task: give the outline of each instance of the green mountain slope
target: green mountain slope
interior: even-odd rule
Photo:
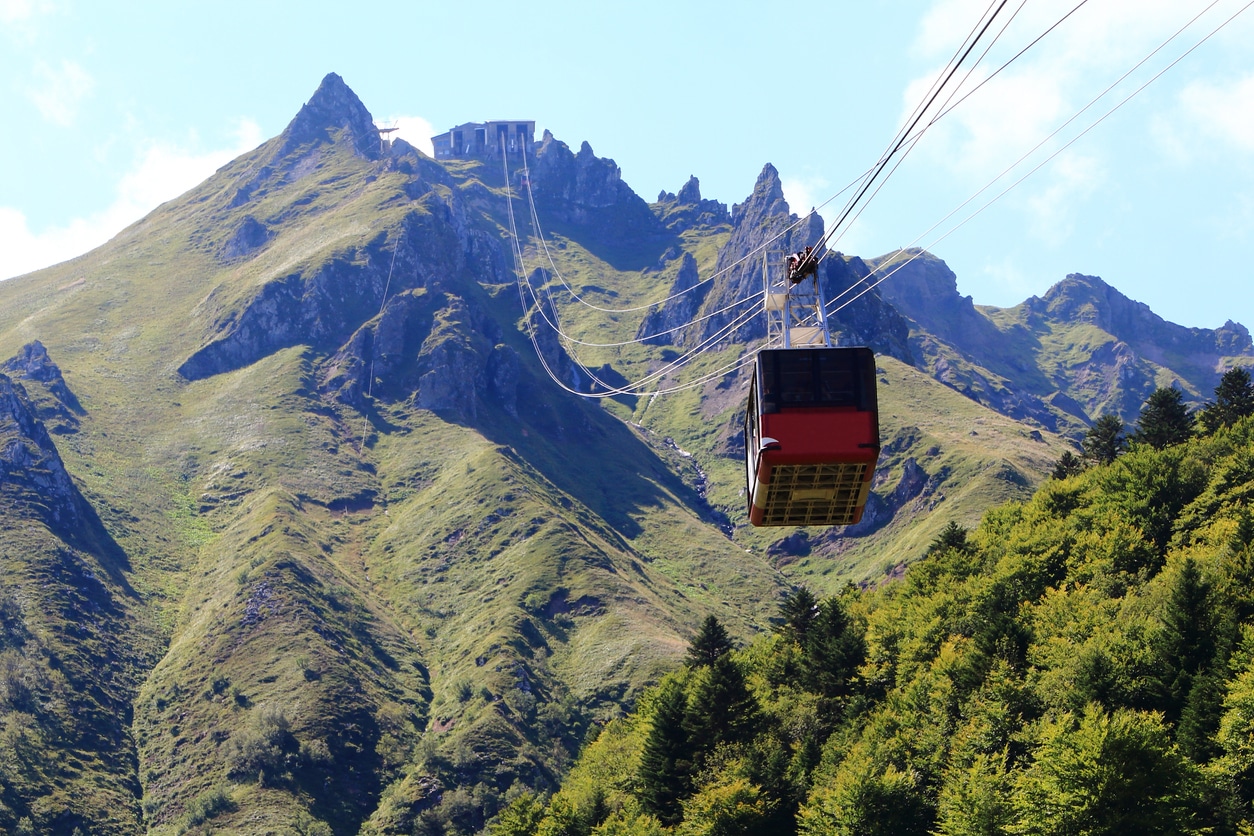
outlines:
[[[974,305],[970,297],[958,296],[955,276],[941,260],[917,250],[906,250],[867,262],[877,276],[892,275],[879,287],[884,296],[912,321],[911,346],[924,365],[936,378],[1008,415],[1030,420],[1073,437],[1090,421],[1104,414],[1115,414],[1128,423],[1134,422],[1144,401],[1156,387],[1176,386],[1195,404],[1207,399],[1226,369],[1254,362],[1254,348],[1247,328],[1231,321],[1218,329],[1185,328],[1166,321],[1096,277],[1072,274],[1045,293],[1008,310]]]
[[[519,793],[554,788],[583,743],[677,665],[697,624],[714,614],[740,639],[766,631],[786,590],[801,580],[826,593],[852,580],[871,587],[897,576],[951,520],[973,525],[993,504],[1026,497],[1069,443],[1040,424],[937,379],[912,342],[910,320],[875,292],[839,313],[833,325],[847,340],[872,344],[879,354],[884,455],[866,521],[846,531],[751,530],[744,525],[740,424],[745,377],[729,372],[675,395],[587,401],[563,391],[636,378],[699,340],[702,327],[682,327],[758,281],[746,268],[699,287],[698,279],[735,262],[791,221],[775,170],[767,165],[747,201],[731,209],[701,198],[697,181],[647,204],[586,143],[576,154],[550,135],[538,144],[530,178],[552,265],[524,222],[525,279],[536,292],[559,287],[558,270],[584,299],[633,314],[592,311],[564,291],[524,308],[506,232],[522,179],[483,159],[435,163],[402,142],[383,144],[363,104],[331,74],[285,131],[81,258],[0,284],[0,353],[7,406],[0,413],[0,606],[4,691],[0,696],[0,830],[42,832],[471,833]],[[754,325],[693,360],[693,373],[712,372],[745,355]],[[871,270],[858,258],[829,258],[823,278],[835,293]],[[630,342],[614,350],[562,342],[544,323],[554,312],[584,342]]]
[[[303,112],[284,133],[86,257],[4,285],[0,342],[10,354],[40,335],[81,403],[78,431],[59,445],[74,477],[127,558],[139,626],[110,630],[110,641],[166,650],[127,661],[107,692],[111,705],[134,706],[134,737],[102,767],[125,777],[131,828],[173,832],[211,822],[241,832],[324,823],[336,832],[402,831],[423,815],[473,830],[512,786],[548,786],[564,768],[590,722],[613,715],[680,653],[693,612],[738,610],[739,630],[760,629],[784,582],[767,564],[732,562],[742,551],[700,518],[698,497],[637,434],[597,407],[550,394],[523,333],[497,224],[500,194],[469,171],[449,171],[402,148],[384,160],[362,152],[361,123],[338,78],[330,78],[305,110],[325,116],[326,130],[311,128]],[[52,830],[71,807],[32,778],[0,815]],[[37,571],[39,548],[25,539],[5,553],[27,572]],[[78,810],[92,829],[116,814]],[[42,738],[39,748],[50,759],[64,744]],[[5,510],[6,525],[20,526],[20,511]],[[15,571],[4,588],[24,594]],[[131,733],[126,710],[117,731]]]

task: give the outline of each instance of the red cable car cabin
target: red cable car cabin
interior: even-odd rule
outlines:
[[[811,347],[761,350],[757,356],[745,419],[748,506],[750,520],[754,526],[815,525],[850,525],[861,519],[880,450],[874,356],[870,348]]]

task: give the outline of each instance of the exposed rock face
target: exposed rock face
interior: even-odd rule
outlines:
[[[844,256],[838,252],[832,252],[820,267],[820,274],[830,311],[829,325],[834,341],[841,345],[867,345],[878,354],[886,354],[909,364],[914,364],[914,356],[909,344],[909,323],[894,306],[885,302],[876,288],[868,288],[872,272],[861,258]]]
[[[468,424],[476,420],[480,403],[490,400],[510,416],[517,419],[519,390],[524,378],[520,359],[514,349],[499,342],[499,330],[463,298],[452,294],[432,294],[418,288],[389,299],[381,316],[361,327],[323,367],[321,388],[358,409],[366,410],[368,397],[390,401],[412,399],[415,405]]]
[[[317,90],[279,137],[266,144],[272,149],[256,164],[248,169],[250,177],[239,185],[230,205],[234,207],[243,206],[271,189],[297,179],[315,169],[321,149],[335,143],[345,144],[358,156],[371,161],[378,160],[384,156],[379,133],[368,110],[356,95],[337,74],[331,73],[325,77]]]
[[[302,145],[335,141],[337,131],[345,131],[349,141],[358,154],[374,161],[382,156],[380,136],[369,111],[338,74],[329,73],[309,100],[283,132],[281,148],[277,156],[283,156]]]
[[[42,516],[49,528],[59,532],[71,532],[85,520],[85,503],[64,466],[56,447],[22,386],[14,382],[6,375],[0,374],[0,499],[17,507],[19,497]]]
[[[390,243],[382,236],[364,247],[354,248],[305,272],[292,274],[265,284],[242,310],[217,310],[217,321],[210,329],[215,336],[179,367],[179,374],[192,381],[246,366],[278,349],[308,343],[332,351],[378,313],[391,274],[390,294],[421,287],[437,291],[470,270],[489,280],[504,270],[499,243],[485,239],[485,233],[470,230],[464,218],[464,209],[452,198],[430,197],[436,212],[411,212]]]
[[[662,305],[653,307],[641,322],[636,337],[651,345],[672,345],[682,340],[682,327],[693,321],[711,287],[708,283],[699,289],[692,291],[700,280],[695,259],[690,253],[685,252],[675,280],[667,293],[669,300]]]
[[[270,232],[264,225],[251,215],[246,215],[223,247],[221,256],[226,260],[232,260],[249,255],[264,245],[270,239]]]
[[[1025,308],[1060,321],[1082,322],[1093,324],[1150,357],[1153,351],[1189,355],[1230,355],[1250,353],[1252,346],[1249,331],[1242,325],[1229,321],[1218,329],[1189,328],[1165,321],[1144,304],[1130,299],[1097,277],[1069,273],[1066,279],[1050,288],[1043,298],[1033,297],[1024,303]]]
[[[956,277],[942,261],[920,250],[909,250],[876,259],[876,274],[891,275],[881,286],[885,297],[914,322],[910,345],[921,366],[939,380],[1005,415],[1035,421],[1052,430],[1076,432],[1096,416],[1111,412],[1131,422],[1167,370],[1176,375],[1178,384],[1195,399],[1208,398],[1228,358],[1254,355],[1248,330],[1230,321],[1218,330],[1186,328],[1162,320],[1143,304],[1132,301],[1097,278],[1073,273],[1041,297],[1033,297],[995,320],[957,292]],[[1057,344],[1061,336],[1075,341],[1070,354],[1041,350],[1042,338]]]
[[[262,285],[249,300],[227,303],[232,294],[212,292],[197,312],[206,320],[207,341],[178,368],[184,379],[195,380],[238,369],[284,348],[307,344],[330,357],[318,367],[319,389],[364,411],[370,399],[407,400],[457,422],[476,423],[483,404],[490,402],[514,419],[524,410],[522,403],[534,386],[516,350],[502,342],[502,329],[489,313],[483,285],[513,281],[507,249],[495,234],[470,220],[496,197],[483,188],[457,189],[446,169],[402,143],[394,143],[387,157],[379,158],[362,139],[374,130],[364,109],[336,76],[330,75],[283,135],[281,147],[267,157],[272,162],[235,193],[232,205],[255,200],[268,189],[279,187],[347,143],[377,169],[405,174],[404,198],[416,203],[397,229]],[[598,160],[586,143],[577,156],[549,136],[532,177],[539,195],[547,195],[572,223],[628,223],[648,235],[663,229],[644,203],[622,181],[613,160]],[[248,259],[284,233],[281,225],[264,223],[245,215],[221,252],[231,259]],[[550,328],[532,311],[537,344],[551,371],[571,387],[585,389],[593,383],[582,379]],[[556,428],[568,423],[545,405],[536,420]]]
[[[535,161],[530,170],[532,191],[538,207],[559,223],[580,225],[605,233],[617,230],[622,234],[638,235],[661,234],[664,229],[645,201],[633,192],[621,178],[621,171],[612,159],[596,157],[588,142],[582,143],[578,154],[572,154],[567,145],[557,140],[546,130],[535,152]]]
[[[869,536],[891,522],[898,512],[914,501],[925,502],[934,495],[947,476],[947,472],[930,474],[911,456],[903,461],[901,478],[893,490],[884,495],[874,490],[869,494],[863,517],[859,523],[842,528],[835,527],[826,529],[815,538],[814,548],[821,553],[839,552],[844,545],[841,539]]]
[[[86,413],[78,399],[65,382],[60,369],[51,359],[42,343],[36,340],[27,345],[14,357],[0,365],[0,372],[5,372],[14,378],[37,382],[48,395],[45,399],[37,396],[32,400],[40,420],[51,425],[51,432],[63,434],[77,432],[80,417]]]
[[[702,199],[698,179],[692,175],[676,195],[664,191],[659,194],[654,210],[660,215],[668,228],[675,229],[688,229],[699,226],[714,226],[731,222],[731,216],[725,204],[717,201]]]
[[[701,313],[723,310],[737,300],[751,297],[760,298],[762,291],[763,252],[781,259],[784,254],[818,242],[823,232],[823,222],[816,214],[801,221],[789,213],[777,170],[768,163],[759,175],[752,193],[746,201],[732,208],[732,235],[719,252],[714,272],[718,273]],[[705,340],[723,329],[737,316],[745,312],[742,307],[732,311],[715,314],[685,335],[685,343],[692,344]],[[734,340],[750,341],[764,337],[766,333],[765,316],[755,316],[734,331]]]

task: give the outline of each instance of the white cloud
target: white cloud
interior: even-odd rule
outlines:
[[[19,27],[28,25],[38,16],[49,13],[53,10],[53,4],[47,0],[0,0],[0,22],[7,27]]]
[[[395,138],[401,138],[429,156],[434,156],[434,149],[430,138],[437,134],[428,120],[417,116],[399,116],[384,121],[379,124],[383,127],[395,127],[399,129],[391,136]]]
[[[0,251],[0,277],[12,277],[67,260],[105,243],[119,231],[147,214],[163,202],[174,198],[200,183],[233,158],[257,146],[263,140],[258,124],[246,120],[239,123],[233,145],[228,148],[201,152],[165,143],[150,143],[132,168],[118,182],[113,203],[99,213],[71,220],[65,225],[38,231],[31,230],[26,217],[18,208],[0,206],[0,239],[7,243]]]
[[[828,195],[828,181],[820,176],[812,178],[781,178],[781,187],[791,212],[802,216],[811,209],[817,207],[821,196],[824,200]]]
[[[988,178],[1049,135],[1202,11],[1208,10],[1182,34],[1063,131],[1063,142],[1084,128],[1233,13],[1236,3],[1222,0],[1213,10],[1200,0],[1111,0],[1082,7],[939,122],[922,141],[919,151],[954,172]],[[933,61],[949,60],[988,7],[984,0],[939,0],[924,19],[914,43],[916,53]],[[963,85],[968,90],[1054,24],[1070,8],[1070,4],[1027,5],[1008,27],[980,65],[979,76]],[[1193,95],[1193,106],[1206,111],[1228,136],[1250,140],[1250,102],[1254,89],[1214,91],[1203,84]],[[1137,98],[1150,125],[1173,104],[1156,95],[1164,82],[1157,82]],[[911,82],[903,102],[910,113],[930,87],[939,71],[935,69]],[[1089,150],[1104,141],[1092,135],[1084,140]],[[1207,49],[1223,49],[1220,39],[1207,45]],[[994,25],[983,43],[1000,30]],[[1141,150],[1123,148],[1115,153]]]
[[[1218,139],[1243,151],[1254,152],[1254,75],[1249,75],[1239,80],[1226,84],[1206,82],[1194,82],[1184,89],[1180,97],[1185,123],[1193,126],[1201,133]]]
[[[1059,155],[1048,169],[1048,180],[1044,188],[1038,188],[1027,201],[1031,217],[1030,233],[1052,246],[1062,244],[1074,230],[1077,205],[1096,191],[1105,178],[1104,169],[1095,158],[1072,152]]]
[[[58,68],[41,61],[34,66],[35,82],[26,92],[44,118],[58,126],[67,127],[73,124],[79,106],[96,85],[89,72],[73,61],[63,60]]]

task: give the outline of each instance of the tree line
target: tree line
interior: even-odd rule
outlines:
[[[1237,367],[1225,372],[1214,392],[1214,400],[1194,414],[1184,402],[1182,392],[1174,388],[1156,388],[1142,407],[1134,431],[1128,434],[1123,422],[1117,415],[1105,414],[1096,419],[1085,435],[1082,444],[1083,459],[1068,451],[1061,456],[1053,471],[1054,478],[1066,478],[1084,469],[1086,462],[1109,464],[1132,444],[1146,444],[1158,450],[1184,442],[1197,432],[1210,435],[1254,413],[1254,384],[1247,368]]]

